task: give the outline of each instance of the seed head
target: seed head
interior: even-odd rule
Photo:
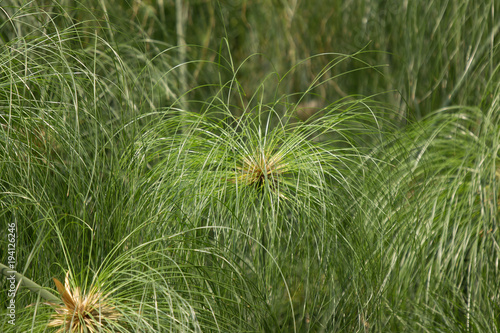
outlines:
[[[287,164],[283,160],[283,156],[278,153],[270,154],[266,152],[259,152],[255,154],[246,156],[241,159],[241,166],[237,167],[238,174],[236,179],[244,185],[254,186],[256,188],[260,188],[265,184],[266,178],[271,186],[270,187],[273,191],[277,191],[278,183],[281,175],[287,171]]]
[[[106,327],[110,322],[115,321],[120,317],[119,312],[114,307],[109,304],[109,294],[104,296],[97,287],[92,287],[88,293],[83,294],[79,288],[71,289],[69,282],[69,271],[65,279],[65,285],[55,278],[53,279],[61,296],[63,304],[57,304],[49,303],[54,309],[56,313],[52,315],[52,319],[47,326],[52,327],[61,327],[55,332],[59,333],[66,332],[95,332],[106,331]]]

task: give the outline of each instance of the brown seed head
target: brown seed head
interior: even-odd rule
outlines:
[[[272,190],[277,190],[277,187],[280,176],[287,171],[287,164],[283,160],[283,155],[277,153],[271,154],[264,152],[259,152],[259,153],[242,157],[241,166],[236,168],[238,169],[237,181],[245,185],[253,186],[260,189],[265,183],[267,178]]]
[[[52,315],[52,319],[47,326],[52,327],[60,327],[57,331],[58,333],[67,332],[97,332],[103,330],[110,321],[116,321],[120,316],[119,312],[114,307],[110,305],[108,299],[110,295],[103,295],[98,288],[93,288],[86,294],[83,295],[79,287],[72,290],[69,283],[69,271],[65,279],[65,285],[55,278],[53,279],[60,294],[62,299],[63,305],[49,303],[53,307],[56,313]]]

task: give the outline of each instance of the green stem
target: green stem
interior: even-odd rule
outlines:
[[[266,269],[266,257],[267,253],[266,252],[268,244],[267,243],[266,230],[266,226],[264,222],[266,221],[266,208],[268,208],[265,201],[266,201],[264,190],[263,192],[262,199],[260,207],[260,222],[261,242],[262,246],[261,251],[261,256],[262,268],[264,275],[263,275],[266,282],[267,284],[267,280]]]
[[[473,70],[479,63],[483,55],[491,44],[487,43],[484,43],[477,53],[477,56],[472,57],[471,61],[466,67],[460,78],[456,84],[455,87],[443,103],[442,107],[446,107],[450,105],[452,100],[458,93],[463,84],[466,80],[468,74],[474,72]],[[493,40],[495,36],[500,28],[500,22],[494,26],[490,35],[489,40]]]
[[[33,292],[39,293],[41,297],[51,302],[60,303],[61,301],[60,299],[45,289],[41,286],[27,278],[21,274],[0,263],[0,270],[1,274],[7,276],[5,277],[10,277],[14,275],[17,283],[21,282],[21,286],[25,287]]]
[[[181,96],[180,98],[181,108],[184,109],[185,107],[185,99],[184,95],[186,91],[187,83],[186,76],[187,78],[187,69],[184,63],[186,58],[186,48],[187,50],[185,35],[185,30],[187,19],[189,4],[189,0],[175,0],[176,16],[176,22],[177,44],[179,48],[179,61],[181,65],[179,69],[180,70],[179,77],[179,83]]]

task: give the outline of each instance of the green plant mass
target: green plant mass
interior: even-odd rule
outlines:
[[[0,332],[489,332],[500,332],[499,210],[500,195],[500,2],[466,1],[288,1],[90,0],[26,1],[0,0],[0,228]]]

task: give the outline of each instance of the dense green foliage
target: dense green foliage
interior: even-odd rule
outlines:
[[[2,276],[0,283],[0,332],[63,332],[66,323],[76,331],[84,327],[111,332],[500,332],[499,210],[500,198],[500,75],[499,2],[477,3],[470,1],[333,1],[320,5],[313,1],[158,1],[92,0],[29,1],[3,0],[0,7],[0,234],[8,234],[9,225],[15,224],[15,269],[31,283],[17,286],[15,326],[8,323],[10,282]],[[0,238],[0,269],[9,262],[9,236]],[[65,301],[57,306],[44,294],[36,293],[36,284]],[[79,317],[71,318],[72,305],[87,300]]]

